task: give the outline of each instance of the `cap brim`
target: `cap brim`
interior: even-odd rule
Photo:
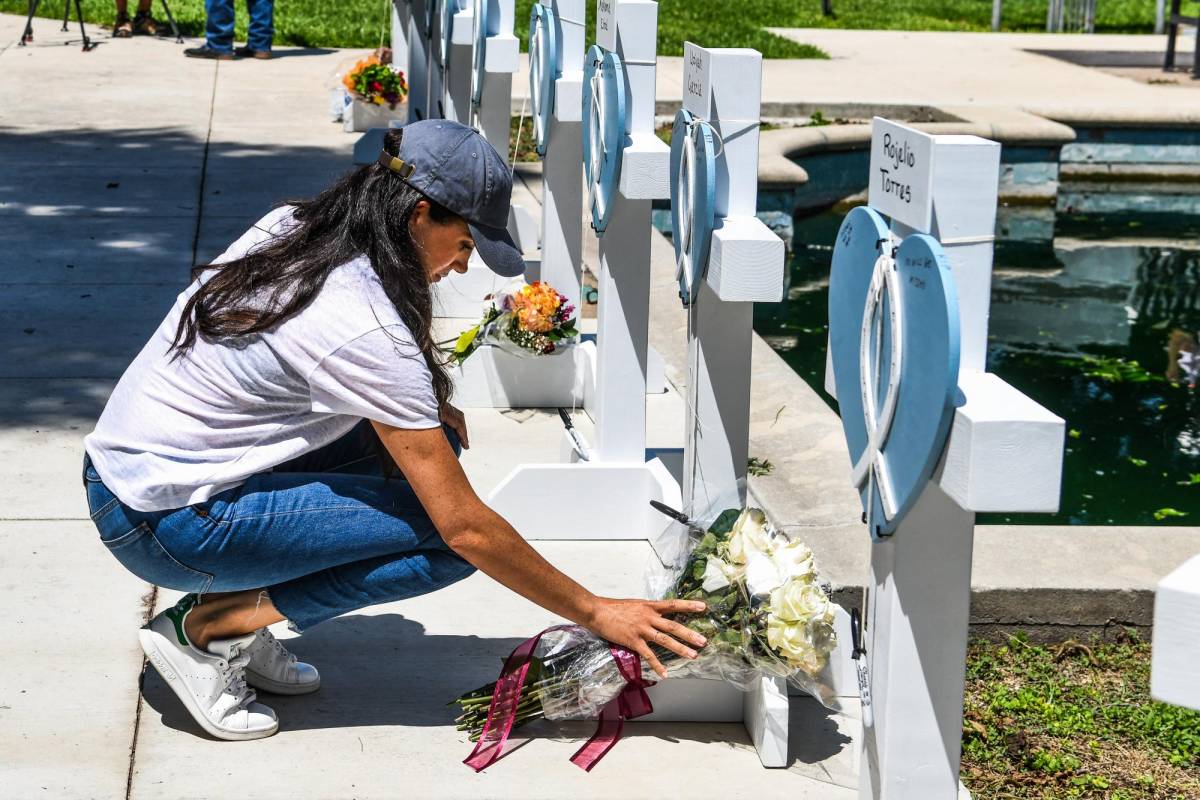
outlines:
[[[506,229],[493,228],[472,223],[468,223],[475,244],[475,248],[483,262],[494,272],[503,277],[510,278],[522,275],[525,271],[526,265],[521,252]]]

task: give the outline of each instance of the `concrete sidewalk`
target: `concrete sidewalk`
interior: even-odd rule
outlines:
[[[827,119],[843,116],[862,118],[877,113],[908,113],[922,121],[938,121],[936,109],[947,106],[999,109],[1030,113],[1063,122],[1150,122],[1160,124],[1194,124],[1200,121],[1200,82],[1183,73],[1163,73],[1160,67],[1167,37],[1148,35],[1007,34],[815,29],[772,29],[773,33],[798,42],[817,45],[830,54],[830,60],[767,59],[763,61],[762,92],[763,117],[793,117],[802,122],[814,111],[821,110]],[[656,94],[660,113],[674,113],[682,96],[683,58],[659,57]],[[514,78],[514,115],[528,96],[528,60],[523,53],[520,72]]]
[[[135,631],[148,615],[176,599],[128,575],[97,541],[80,485],[81,439],[92,427],[114,383],[189,281],[189,267],[212,258],[280,198],[313,194],[350,165],[353,137],[327,121],[327,88],[346,53],[283,48],[274,61],[207,62],[184,59],[170,40],[106,40],[91,54],[66,46],[54,20],[36,20],[36,47],[0,49],[0,224],[0,441],[0,594],[8,611],[0,625],[0,794],[6,798],[393,797],[463,798],[749,797],[848,798],[857,772],[850,741],[856,721],[829,716],[812,701],[797,702],[792,768],[764,771],[740,724],[639,723],[592,774],[566,761],[591,727],[557,726],[481,776],[461,764],[471,745],[452,726],[451,697],[494,678],[502,657],[521,639],[557,620],[480,574],[429,597],[369,609],[330,622],[291,642],[297,654],[322,668],[323,689],[308,698],[265,698],[281,715],[281,732],[268,740],[230,745],[205,737],[153,670],[145,670]],[[518,459],[556,452],[561,424],[547,413],[479,411],[468,417],[476,444],[463,461],[482,494]],[[594,590],[623,597],[641,594],[646,543],[539,543],[547,557]],[[650,422],[667,440],[683,436],[677,397],[655,398]],[[0,14],[0,43],[15,43],[23,19]],[[48,100],[50,82],[71,88],[69,104]]]

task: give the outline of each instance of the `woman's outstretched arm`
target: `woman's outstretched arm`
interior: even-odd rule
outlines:
[[[515,592],[551,611],[641,655],[664,678],[665,670],[648,645],[653,642],[684,657],[695,657],[694,648],[705,645],[704,637],[662,616],[668,613],[700,612],[706,609],[703,602],[678,600],[657,601],[597,597],[544,559],[505,520],[480,500],[471,486],[442,429],[410,430],[373,422],[378,435],[402,471],[448,546],[475,567]]]

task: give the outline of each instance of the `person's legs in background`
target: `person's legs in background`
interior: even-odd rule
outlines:
[[[232,53],[233,47],[235,17],[233,0],[206,0],[206,44],[208,48],[219,52]]]
[[[246,0],[249,21],[248,26],[247,44],[244,50],[239,48],[239,55],[248,56],[261,59],[270,58],[274,31],[273,24],[273,12],[274,0]]]
[[[233,0],[206,0],[206,44],[202,47],[185,49],[184,54],[189,57],[230,60],[235,57],[233,50],[234,27],[235,21]]]
[[[133,36],[133,29],[132,22],[128,14],[128,0],[116,0],[116,17],[113,28],[113,38],[127,38]]]
[[[157,36],[164,32],[159,22],[153,18],[151,8],[152,0],[139,0],[137,11],[132,23],[133,35],[144,35]]]

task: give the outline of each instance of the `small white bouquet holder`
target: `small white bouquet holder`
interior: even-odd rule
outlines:
[[[342,120],[344,132],[361,132],[376,128],[388,128],[393,120],[407,120],[407,101],[399,103],[393,109],[386,105],[379,105],[356,98],[348,92],[342,90],[343,95]]]
[[[559,343],[554,353],[544,355],[518,354],[504,346],[490,342],[480,345],[474,353],[460,365],[452,368],[451,373],[455,384],[454,403],[465,408],[537,408],[582,407],[595,371],[595,343],[577,340]]]

